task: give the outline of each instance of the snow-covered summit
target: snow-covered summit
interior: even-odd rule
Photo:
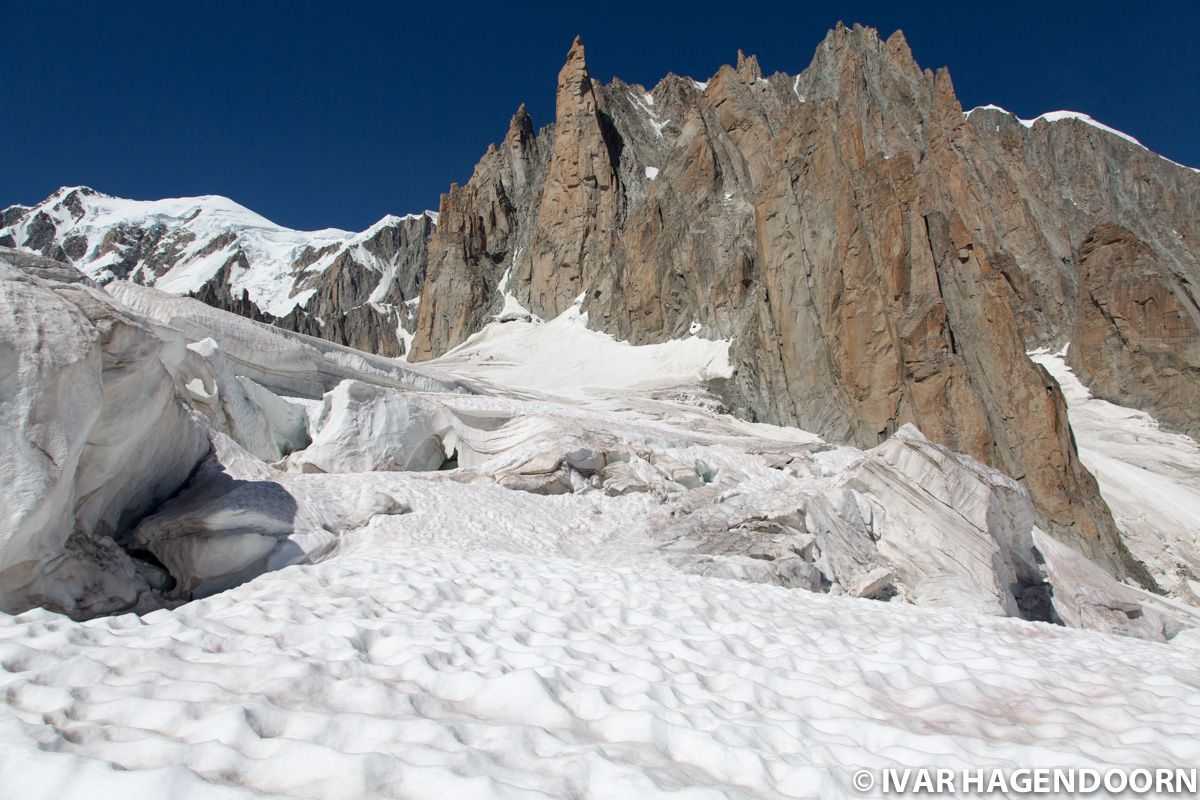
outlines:
[[[203,218],[210,228],[222,225],[279,230],[286,229],[227,197],[219,195],[210,195],[152,200],[134,200],[115,197],[85,186],[60,188],[37,207],[47,209],[56,219],[63,219],[62,210],[79,223],[86,222],[95,227],[155,221],[180,222]],[[320,233],[349,235],[349,232],[328,229]]]
[[[262,312],[281,317],[308,301],[315,290],[296,290],[297,276],[323,272],[348,250],[363,256],[364,244],[387,228],[424,217],[434,220],[434,212],[401,216],[389,215],[360,233],[333,228],[302,232],[282,226],[226,197],[214,195],[143,201],[114,197],[84,186],[61,188],[0,230],[0,238],[11,237],[13,245],[40,252],[59,247],[66,258],[100,283],[119,278],[150,284],[176,294],[196,293],[240,252],[246,263],[230,277],[229,285],[234,295],[244,291]]]
[[[17,247],[71,263],[101,284],[118,279],[131,280],[177,294],[203,294],[215,305],[278,319],[297,312],[294,329],[336,340],[396,356],[405,315],[399,307],[417,294],[425,243],[436,221],[436,212],[386,216],[360,233],[333,228],[301,232],[278,224],[228,198],[217,195],[149,200],[132,200],[110,196],[86,186],[63,187],[33,207],[13,206],[0,216],[0,244]],[[342,318],[369,301],[370,306],[347,323]],[[338,303],[319,302],[323,291],[338,295]]]

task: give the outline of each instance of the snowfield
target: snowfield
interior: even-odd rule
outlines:
[[[289,567],[223,594],[176,609],[76,623],[40,611],[4,620],[0,629],[0,673],[7,709],[1,724],[0,781],[12,797],[301,797],[608,798],[833,798],[856,795],[849,782],[855,767],[1152,766],[1200,761],[1200,676],[1193,651],[1019,621],[900,606],[692,576],[659,567],[614,567],[541,555],[403,546],[366,531],[350,538],[340,554],[320,565]]]
[[[1134,551],[1171,595],[1163,598],[1123,584],[1038,528],[1028,494],[1010,478],[931,442],[909,425],[871,451],[831,445],[804,431],[740,421],[724,414],[707,381],[729,376],[728,344],[699,337],[637,348],[590,330],[576,308],[546,323],[512,312],[439,360],[418,366],[376,357],[246,320],[158,290],[117,281],[101,289],[64,266],[0,249],[0,334],[13,365],[0,378],[0,485],[8,487],[0,546],[0,732],[0,797],[603,798],[833,798],[862,796],[850,783],[856,768],[1188,767],[1200,764],[1200,616],[1181,558],[1195,558],[1197,444],[1160,431],[1150,418],[1091,399],[1052,355],[1036,354],[1063,384],[1079,444]]]

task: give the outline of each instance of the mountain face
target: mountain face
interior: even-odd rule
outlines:
[[[211,305],[285,328],[386,356],[403,356],[427,259],[426,246],[437,216],[431,213],[387,217],[359,234],[332,229],[312,232],[294,231],[277,225],[221,196],[142,202],[112,198],[85,187],[63,188],[33,208],[13,206],[0,215],[0,246],[15,246],[75,265],[101,284],[114,280],[127,280],[198,298]]]
[[[556,122],[536,133],[522,108],[499,147],[489,148],[468,183],[443,195],[410,360],[429,359],[460,343],[513,303],[550,319],[580,298],[591,326],[641,345],[688,335],[731,339],[735,373],[727,400],[735,412],[753,419],[795,425],[834,440],[873,447],[906,423],[1021,480],[1036,501],[1041,524],[1120,575],[1148,578],[1126,553],[1093,478],[1079,462],[1058,385],[1026,356],[1027,349],[1071,343],[1068,360],[1097,395],[1150,411],[1166,423],[1193,433],[1200,418],[1200,318],[1194,289],[1200,282],[1200,176],[1079,115],[1059,113],[1027,123],[995,107],[963,113],[947,71],[920,70],[900,32],[883,42],[871,28],[837,26],[801,74],[763,76],[755,58],[742,55],[705,84],[671,75],[652,89],[591,79],[577,39],[559,76]]]
[[[994,106],[962,111],[947,71],[921,70],[899,31],[884,41],[871,28],[839,26],[828,34],[803,73],[764,76],[755,58],[742,55],[705,83],[670,74],[653,89],[590,77],[581,40],[576,40],[558,77],[555,121],[538,131],[522,106],[500,145],[489,147],[468,182],[442,195],[440,213],[386,218],[364,233],[288,231],[220,197],[136,204],[82,189],[62,190],[34,208],[12,207],[0,215],[0,245],[13,245],[77,265],[100,283],[119,278],[199,298],[210,305],[370,352],[422,361],[443,354],[495,320],[553,318],[578,304],[591,327],[640,345],[697,335],[732,341],[733,376],[718,386],[730,411],[753,420],[795,425],[837,442],[870,449],[911,423],[931,439],[1018,478],[1034,499],[1040,525],[1119,576],[1154,583],[1125,548],[1092,476],[1079,461],[1059,385],[1025,352],[1068,345],[1067,361],[1095,396],[1148,411],[1165,425],[1195,435],[1200,425],[1200,175],[1079,114],[1061,111],[1024,121]]]

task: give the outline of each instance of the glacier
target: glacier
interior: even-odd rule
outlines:
[[[724,412],[718,387],[729,377],[728,342],[692,337],[638,348],[587,328],[578,304],[553,320],[499,319],[441,358],[415,366],[271,327],[147,286],[113,280],[102,287],[67,265],[0,248],[1,478],[8,501],[0,537],[0,786],[22,797],[257,797],[852,797],[855,768],[1158,765],[1200,761],[1200,614],[1179,554],[1197,547],[1173,526],[1190,525],[1200,448],[1158,430],[1151,419],[1089,398],[1055,355],[1035,354],[1064,386],[1082,460],[1094,468],[1115,517],[1168,595],[1127,586],[1036,527],[1030,499],[1017,482],[906,427],[872,450],[833,445],[806,431],[738,420]],[[1142,478],[1137,499],[1122,491],[1132,470]]]

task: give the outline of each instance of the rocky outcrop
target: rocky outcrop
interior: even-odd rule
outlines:
[[[565,310],[582,290],[594,284],[599,273],[607,266],[618,229],[618,207],[622,197],[615,165],[620,151],[619,137],[595,90],[586,66],[583,43],[576,37],[558,78],[555,135],[544,186],[533,221],[532,236],[522,259],[515,262],[515,291],[527,297],[531,311],[550,318]]]
[[[1131,231],[1113,223],[1103,223],[1092,230],[1079,248],[1077,260],[1080,272],[1077,306],[1072,327],[1067,362],[1096,395],[1113,402],[1150,411],[1156,419],[1200,439],[1200,310],[1194,282],[1168,268],[1169,261]]]
[[[969,111],[960,144],[977,188],[993,219],[984,232],[994,250],[1006,255],[1000,266],[1011,285],[1023,333],[1029,345],[1062,347],[1071,328],[1082,271],[1078,262],[1080,246],[1098,224],[1115,224],[1125,228],[1154,249],[1165,270],[1188,278],[1193,285],[1200,279],[1200,173],[1164,159],[1122,134],[1115,133],[1080,114],[1058,111],[1033,120],[1020,120],[1002,109],[987,107]]]
[[[425,360],[462,341],[489,321],[503,303],[497,290],[506,270],[510,272],[529,236],[531,226],[522,223],[545,182],[553,133],[546,131],[535,137],[530,118],[523,105],[514,116],[500,148],[490,146],[465,187],[454,185],[442,196],[437,229],[430,239],[427,281],[437,282],[429,291],[422,290],[410,360]]]
[[[1155,204],[1189,232],[1193,173],[1079,119],[1026,125],[1001,111],[962,112],[948,74],[919,69],[901,33],[882,41],[871,29],[839,27],[830,33],[803,74],[764,76],[755,58],[743,55],[704,84],[671,75],[653,89],[591,80],[577,40],[558,79],[557,122],[529,141],[528,128],[485,156],[470,183],[443,197],[443,216],[430,253],[454,253],[431,261],[411,357],[427,359],[458,344],[492,318],[502,302],[500,289],[537,315],[555,315],[581,297],[591,325],[639,344],[693,334],[732,339],[736,371],[729,403],[737,413],[754,419],[798,425],[834,440],[871,448],[910,422],[935,441],[1002,469],[1025,484],[1036,502],[1040,525],[1122,577],[1148,578],[1126,553],[1092,476],[1079,464],[1058,385],[1024,355],[1027,348],[1069,337],[1079,281],[1075,247],[1105,215],[1149,215]],[[1141,179],[1101,200],[1125,164]],[[1057,159],[1088,166],[1080,179],[1047,164]],[[1193,252],[1186,236],[1169,251],[1180,264]],[[525,165],[519,194],[513,165]],[[1159,172],[1170,176],[1161,186],[1150,182]]]

